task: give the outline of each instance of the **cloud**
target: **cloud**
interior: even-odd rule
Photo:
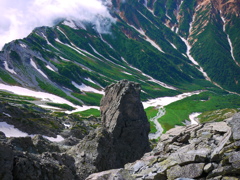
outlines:
[[[0,0],[0,50],[4,45],[4,44],[13,40],[26,37],[35,27],[44,26],[53,26],[57,19],[71,19],[77,21],[85,21],[92,22],[96,27],[96,29],[102,33],[102,28],[109,26],[107,25],[102,25],[102,22],[114,22],[114,20],[109,13],[107,9],[106,5],[109,5],[110,1],[106,0],[103,2],[100,0],[10,0]]]

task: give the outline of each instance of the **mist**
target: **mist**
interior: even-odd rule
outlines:
[[[109,5],[110,1],[105,1],[104,3],[100,0],[10,0],[0,0],[0,49],[7,43],[13,40],[23,38],[30,34],[34,28],[41,26],[53,26],[57,19],[68,19],[76,21],[85,21],[93,23],[96,27],[96,30],[100,33],[107,33],[109,26],[105,25],[102,25],[102,22],[114,22],[114,20],[109,13],[106,5]]]

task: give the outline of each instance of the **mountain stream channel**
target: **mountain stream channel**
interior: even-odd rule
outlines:
[[[164,97],[148,100],[150,101],[144,102],[143,103],[144,109],[148,108],[149,107],[154,107],[158,108],[158,112],[156,116],[151,118],[150,121],[152,121],[154,123],[157,130],[157,132],[155,133],[150,133],[149,135],[149,139],[156,139],[160,137],[163,131],[163,129],[161,125],[158,120],[163,116],[165,115],[166,111],[167,110],[163,107],[172,103],[183,99],[190,96],[194,95],[199,94],[204,91],[195,91],[193,92],[189,92],[181,94],[171,97]],[[196,120],[198,115],[200,115],[200,113],[195,112],[191,114],[190,113],[189,118],[191,122],[188,124],[198,124],[197,120]]]

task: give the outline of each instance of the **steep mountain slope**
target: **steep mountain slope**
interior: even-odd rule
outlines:
[[[164,96],[171,96],[184,92],[204,89],[215,90],[219,88],[240,94],[239,81],[240,77],[239,26],[239,0],[219,0],[215,1],[205,0],[147,0],[128,0],[124,1],[118,0],[113,0],[107,3],[110,12],[116,22],[111,24],[110,20],[104,18],[99,15],[101,27],[104,31],[99,32],[97,27],[89,22],[81,22],[68,19],[62,20],[53,27],[38,27],[28,37],[6,44],[0,54],[0,82],[5,84],[21,86],[35,90],[48,92],[62,97],[76,104],[98,105],[103,93],[103,88],[111,83],[121,79],[127,79],[141,83],[143,92],[142,96],[143,100]]]

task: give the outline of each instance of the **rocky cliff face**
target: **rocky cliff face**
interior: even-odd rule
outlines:
[[[69,152],[75,158],[76,162],[77,171],[80,178],[85,178],[87,173],[88,174],[99,171],[123,167],[126,163],[134,161],[142,157],[144,153],[150,150],[148,138],[149,128],[149,124],[140,99],[140,93],[141,89],[139,84],[124,80],[108,86],[105,91],[106,94],[101,101],[102,127],[86,137],[76,146],[72,148]]]
[[[212,179],[216,180],[225,179],[231,179],[236,180],[240,178],[240,155],[239,150],[240,144],[240,137],[239,133],[240,123],[240,114],[236,114],[231,120],[220,122],[208,123],[201,125],[193,125],[185,127],[177,127],[167,132],[166,134],[162,135],[158,145],[150,153],[146,153],[141,159],[133,163],[125,165],[124,169],[122,169],[107,171],[92,175],[87,178],[88,180],[99,179],[113,179],[112,176],[116,179],[152,179],[156,180],[159,179],[163,180],[166,179],[173,180],[179,178],[202,179]]]
[[[100,108],[101,112],[103,127],[111,134],[113,141],[114,149],[118,149],[118,156],[125,158],[121,164],[123,165],[127,161],[133,161],[134,159],[138,159],[142,156],[144,152],[150,150],[148,140],[148,135],[150,128],[148,120],[142,104],[140,99],[140,95],[141,89],[140,84],[124,80],[114,84],[108,86],[105,91],[105,97],[102,99]]]

